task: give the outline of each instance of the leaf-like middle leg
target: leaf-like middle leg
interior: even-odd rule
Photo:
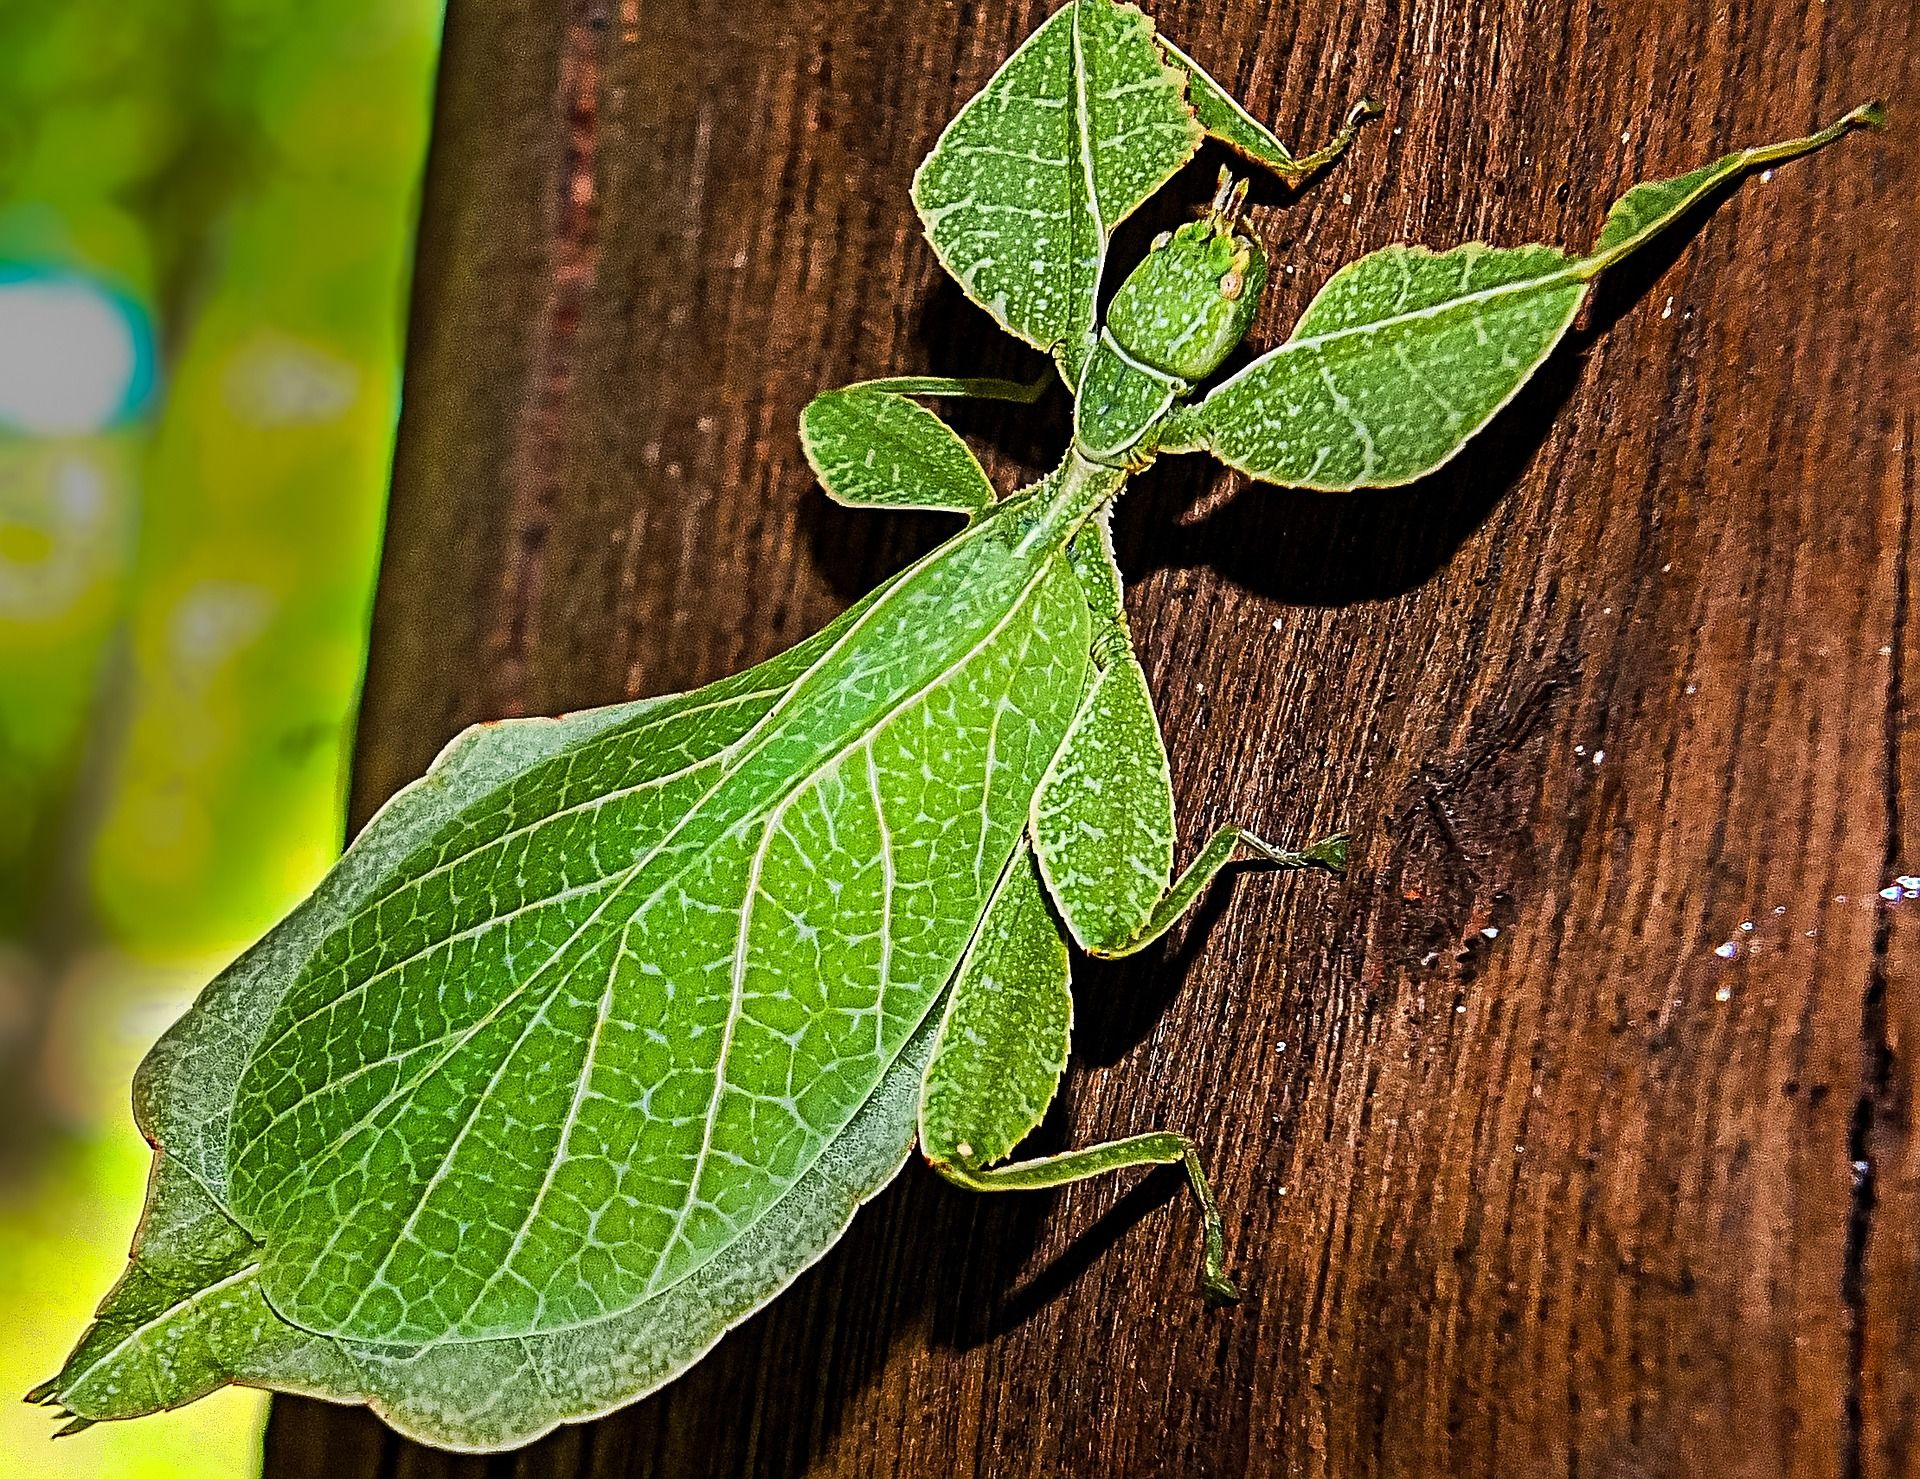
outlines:
[[[1342,868],[1347,838],[1338,833],[1299,851],[1277,848],[1238,826],[1221,827],[1177,879],[1173,876],[1174,806],[1166,755],[1144,674],[1135,656],[1118,607],[1118,573],[1103,581],[1102,551],[1093,546],[1077,566],[1095,616],[1111,622],[1094,643],[1094,680],[1036,794],[1030,823],[1035,852],[1049,894],[1074,940],[1091,955],[1111,958],[1132,954],[1160,938],[1191,907],[1215,876],[1242,851],[1271,866]]]
[[[1068,953],[1061,930],[1046,900],[1029,844],[1022,842],[1000,881],[972,946],[956,974],[940,1033],[923,1081],[919,1120],[921,1150],[934,1169],[955,1184],[980,1192],[1045,1189],[1136,1166],[1183,1163],[1205,1219],[1204,1287],[1212,1298],[1230,1300],[1238,1293],[1224,1271],[1220,1218],[1193,1144],[1184,1136],[1167,1130],[1137,1135],[1029,1161],[997,1166],[1043,1118],[1066,1065],[1071,1018]]]
[[[1237,825],[1221,826],[1175,882],[1166,889],[1138,929],[1125,940],[1087,944],[1089,953],[1102,958],[1121,958],[1135,953],[1161,938],[1199,898],[1217,874],[1244,849],[1255,861],[1280,869],[1319,867],[1337,872],[1345,867],[1348,839],[1345,833],[1335,833],[1301,850],[1280,849]]]

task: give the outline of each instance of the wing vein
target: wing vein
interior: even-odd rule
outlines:
[[[473,1301],[478,1305],[510,1269],[542,1207],[567,1156],[567,1145],[588,1093],[601,1039],[609,1021],[616,992],[617,968],[622,952],[616,949],[608,965],[605,985],[598,1007],[595,1023],[585,1046],[573,1096],[565,1119],[556,1138],[554,1152],[527,1213],[495,1272],[487,1280]]]
[[[710,1155],[718,1107],[726,1086],[724,1069],[742,999],[745,965],[746,924],[775,825],[790,803],[859,748],[890,728],[897,718],[957,674],[1006,630],[1051,569],[1051,561],[1040,561],[1028,583],[984,635],[938,673],[893,706],[855,739],[815,766],[785,794],[770,815],[750,868],[750,878],[742,907],[743,919],[733,964],[733,991],[700,1151],[672,1234],[666,1239],[648,1286],[648,1298],[660,1291],[657,1281],[666,1267],[669,1252],[680,1237],[697,1196],[700,1175]],[[667,884],[661,886],[636,915],[661,895]]]
[[[738,1022],[742,1014],[749,957],[748,939],[766,857],[787,810],[803,791],[797,789],[789,793],[768,816],[750,864],[730,975],[730,1000],[714,1070],[714,1083],[704,1118],[702,1138],[688,1182],[688,1188],[670,1234],[664,1239],[646,1290],[651,1296],[656,1284],[683,1232],[698,1198],[700,1183],[712,1151],[714,1130],[728,1084],[727,1070]]]
[[[891,981],[893,938],[892,930],[896,883],[896,873],[891,832],[885,815],[882,791],[873,746],[870,741],[866,747],[866,769],[870,799],[874,811],[879,843],[879,858],[882,869],[881,952],[875,1001],[875,1056],[884,1059],[885,1001]]]
[[[509,1068],[536,1028],[545,1022],[547,1010],[558,990],[556,982],[556,991],[548,996],[533,1013],[474,1101],[432,1175],[415,1201],[413,1208],[343,1322],[343,1326],[350,1325],[371,1294],[385,1283],[385,1274],[394,1256],[408,1239],[436,1189],[449,1172],[467,1138],[481,1118],[481,1114]]]

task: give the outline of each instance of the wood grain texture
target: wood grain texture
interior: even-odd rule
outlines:
[[[1197,1221],[1171,1176],[1000,1199],[967,1195],[911,1168],[815,1272],[662,1396],[504,1459],[458,1459],[404,1446],[363,1413],[279,1400],[266,1440],[269,1475],[1783,1475],[1856,1479],[1920,1472],[1920,1162],[1912,1068],[1920,1020],[1920,905],[1877,898],[1894,873],[1920,871],[1920,628],[1915,621],[1917,153],[1920,18],[1901,3],[1635,0],[1159,0],[1160,24],[1289,138],[1314,143],[1364,88],[1390,107],[1341,167],[1297,196],[1259,182],[1253,218],[1281,262],[1255,340],[1272,342],[1337,266],[1390,240],[1588,243],[1615,193],[1733,146],[1809,129],[1874,93],[1896,99],[1895,128],[1747,186],[1696,232],[1612,280],[1542,379],[1445,473],[1407,490],[1331,498],[1244,487],[1190,458],[1138,482],[1117,519],[1131,609],[1168,734],[1185,838],[1232,819],[1283,841],[1354,829],[1349,877],[1242,875],[1165,951],[1122,966],[1077,965],[1078,1052],[1045,1148],[1164,1125],[1193,1131],[1211,1159],[1246,1304],[1209,1311],[1191,1288]],[[908,206],[908,175],[943,123],[1049,7],[1023,3],[452,0],[424,218],[395,489],[355,781],[358,820],[472,719],[565,709],[705,682],[794,642],[947,530],[948,520],[835,509],[811,486],[794,425],[813,390],[881,372],[1028,373],[1036,366],[943,281]],[[1064,398],[1035,408],[968,408],[957,416],[1003,487],[1040,470],[1066,439]],[[1134,247],[1208,193],[1210,153],[1123,240]]]

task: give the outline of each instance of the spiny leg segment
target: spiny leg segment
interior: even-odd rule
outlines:
[[[1177,1132],[1156,1130],[1042,1158],[984,1170],[970,1170],[949,1162],[933,1161],[935,1169],[948,1180],[972,1190],[984,1192],[1050,1189],[1130,1167],[1182,1163],[1204,1218],[1203,1288],[1210,1299],[1230,1304],[1239,1298],[1239,1288],[1225,1272],[1223,1226],[1210,1186],[1192,1141]]]
[[[1236,859],[1243,849],[1255,862],[1278,869],[1321,868],[1336,872],[1344,870],[1349,836],[1343,832],[1330,835],[1301,850],[1279,849],[1244,828],[1228,824],[1218,829],[1175,882],[1168,886],[1137,931],[1122,941],[1088,943],[1088,953],[1101,958],[1122,958],[1136,953],[1161,938],[1203,894],[1221,870]]]

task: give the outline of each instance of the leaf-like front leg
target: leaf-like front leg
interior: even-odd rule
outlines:
[[[940,1175],[960,1186],[983,1192],[1047,1189],[1136,1166],[1183,1163],[1205,1219],[1204,1287],[1211,1298],[1232,1301],[1239,1293],[1225,1272],[1221,1221],[1194,1146],[1185,1136],[1168,1131],[1146,1133],[1025,1162],[996,1166],[1043,1118],[1066,1064],[1071,1024],[1068,951],[1048,906],[1033,856],[1024,843],[1010,863],[952,988],[944,1020],[922,1086],[919,1129],[923,1153]]]
[[[1322,147],[1304,156],[1295,156],[1285,143],[1174,43],[1161,36],[1158,41],[1172,62],[1189,76],[1188,102],[1205,133],[1280,177],[1287,185],[1297,187],[1316,172],[1337,160],[1348,149],[1362,123],[1384,111],[1380,103],[1364,97],[1350,110],[1340,130]]]
[[[1094,336],[1104,259],[1112,232],[1192,156],[1204,135],[1185,100],[1185,78],[1165,61],[1149,19],[1135,6],[1110,0],[1074,0],[1054,12],[950,123],[914,177],[913,198],[935,253],[969,298],[1025,342],[1054,354],[1066,385],[1077,389]]]
[[[822,393],[809,402],[801,417],[802,448],[829,497],[842,505],[978,513],[994,502],[994,491],[983,468],[965,443],[939,417],[906,397],[941,395],[1031,403],[1043,393],[1051,377],[1028,383],[986,378],[915,377],[872,380]]]
[[[1202,401],[1178,408],[1164,423],[1156,446],[1163,452],[1205,450],[1258,480],[1325,491],[1402,485],[1428,475],[1451,459],[1522,387],[1571,326],[1593,279],[1748,172],[1823,148],[1854,128],[1884,126],[1882,105],[1869,102],[1808,137],[1737,151],[1687,174],[1636,186],[1616,202],[1592,253],[1577,257],[1545,244],[1500,250],[1476,243],[1435,254],[1421,247],[1391,246],[1341,268],[1311,302],[1288,339],[1220,384]]]

